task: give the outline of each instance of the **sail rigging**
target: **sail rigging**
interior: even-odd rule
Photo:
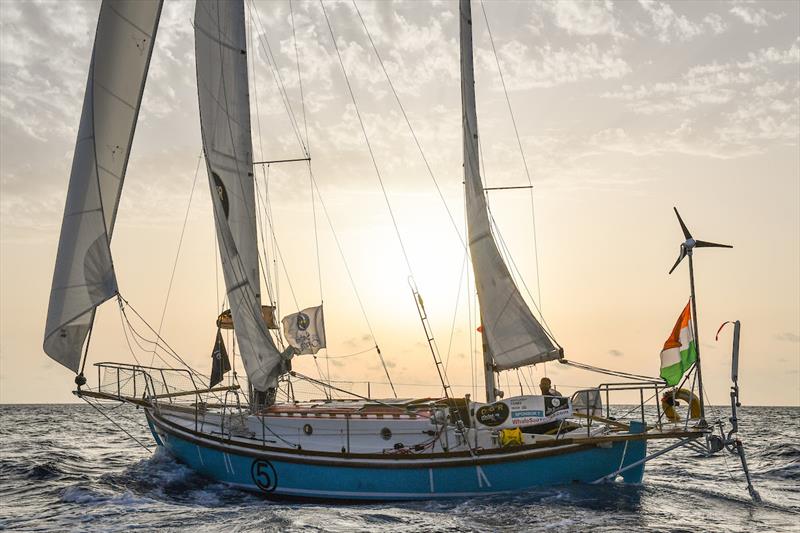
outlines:
[[[505,262],[501,255],[492,231],[491,222],[479,167],[479,147],[474,82],[471,9],[469,0],[460,0],[461,78],[464,174],[469,247],[480,307],[485,356],[491,367],[487,372],[511,369],[525,365],[559,359],[563,354],[534,316],[515,283]]]
[[[77,373],[80,369],[82,348],[93,323],[96,307],[119,292],[110,249],[111,240],[162,5],[162,0],[148,0],[121,2],[106,0],[101,5],[68,190],[51,291],[43,347],[48,356]]]
[[[250,119],[244,1],[197,0],[195,12],[195,48],[201,131],[225,284],[241,355],[249,382],[255,390],[264,392],[276,387],[278,377],[288,369],[291,348],[283,355],[277,349],[262,317],[256,224],[253,154]]]

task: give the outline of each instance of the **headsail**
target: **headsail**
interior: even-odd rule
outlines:
[[[213,204],[219,246],[228,298],[242,358],[249,381],[256,390],[263,392],[275,387],[279,375],[286,370],[287,361],[276,348],[262,317],[257,243],[252,141],[251,137],[244,5],[242,0],[197,0],[195,15],[195,50],[202,139]]]
[[[51,292],[44,339],[44,351],[53,359],[75,372],[79,372],[82,347],[93,322],[96,307],[117,293],[117,285],[110,249],[110,243],[162,5],[162,0],[104,0],[101,6],[67,196]]]
[[[467,221],[470,252],[481,312],[485,344],[491,355],[496,370],[505,370],[529,364],[554,360],[561,357],[561,350],[556,348],[551,339],[533,315],[520,293],[500,253],[492,232],[490,219],[479,168],[479,152],[475,97],[470,0],[460,0],[462,119]]]

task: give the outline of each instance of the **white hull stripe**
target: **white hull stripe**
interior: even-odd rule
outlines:
[[[308,417],[321,418],[325,417],[341,419],[348,418],[375,419],[399,419],[416,420],[418,415],[398,414],[363,414],[355,413],[351,414],[331,413],[283,412],[262,415],[258,415],[263,418],[310,418]]]
[[[431,493],[401,492],[371,492],[316,490],[311,489],[287,488],[279,486],[272,494],[307,496],[314,496],[325,499],[352,499],[356,498],[367,499],[423,499],[431,497]],[[434,497],[449,498],[456,498],[480,496],[495,495],[519,491],[465,491],[463,492],[444,492],[436,493]],[[229,482],[226,484],[253,492],[254,487],[251,485]]]
[[[223,447],[233,453],[245,456],[262,455],[269,455],[271,459],[308,464],[317,464],[334,463],[338,465],[344,462],[356,467],[362,466],[366,467],[391,465],[427,468],[431,462],[439,466],[466,466],[470,464],[475,464],[476,459],[469,457],[439,458],[397,459],[383,459],[315,456],[299,456],[295,454],[289,454],[273,449],[260,450],[236,445],[235,441],[227,441],[223,444],[217,441],[208,439],[170,424],[165,430],[191,442],[198,441],[213,448],[219,448]],[[540,449],[492,455],[478,457],[477,461],[486,460],[490,462],[500,457],[505,461],[532,459],[541,454],[549,454],[554,448],[548,447]],[[577,448],[583,447],[586,443],[576,443],[567,445],[559,446],[558,450],[564,453],[569,453]],[[164,422],[154,417],[154,423],[160,426],[165,426]]]

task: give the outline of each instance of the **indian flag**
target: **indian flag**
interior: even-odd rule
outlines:
[[[697,359],[697,347],[692,323],[690,301],[683,310],[676,323],[670,336],[666,341],[660,355],[661,361],[660,376],[671,386],[677,385],[683,375]]]

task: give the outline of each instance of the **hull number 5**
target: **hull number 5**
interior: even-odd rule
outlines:
[[[251,469],[251,475],[254,482],[263,492],[270,492],[274,491],[277,485],[277,474],[272,464],[268,461],[259,459],[253,461]]]

